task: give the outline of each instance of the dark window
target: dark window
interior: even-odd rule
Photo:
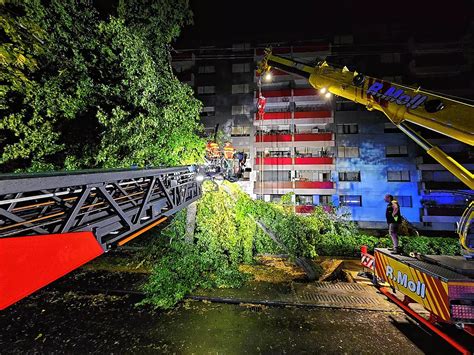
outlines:
[[[201,74],[215,73],[215,66],[213,65],[210,65],[206,66],[199,66],[198,69],[198,73]]]
[[[311,195],[297,195],[296,197],[296,201],[297,205],[313,205],[313,196]]]
[[[198,94],[201,95],[211,94],[215,94],[215,86],[198,86],[197,91]]]
[[[408,153],[407,146],[403,145],[401,146],[387,146],[386,149],[386,157],[407,157],[408,155]]]
[[[401,132],[393,123],[389,122],[386,122],[384,126],[384,133],[399,133]]]
[[[319,201],[320,205],[328,205],[332,203],[332,195],[320,195],[319,197]]]
[[[410,171],[405,170],[403,171],[387,171],[387,181],[392,182],[403,182],[410,181]]]
[[[338,157],[341,158],[358,158],[359,156],[359,148],[357,147],[353,147],[339,146],[338,149]]]
[[[347,172],[339,172],[339,181],[361,181],[360,178],[360,172],[358,171],[349,171]]]
[[[211,106],[207,106],[209,107],[203,107],[201,113],[201,115],[202,117],[215,116],[215,107]]]
[[[358,104],[354,102],[350,101],[340,101],[336,103],[336,110],[339,111],[357,111],[358,109]]]
[[[340,134],[357,134],[358,132],[358,124],[338,124],[337,127],[337,133]]]

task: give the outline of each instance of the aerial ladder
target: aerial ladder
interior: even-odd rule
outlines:
[[[0,175],[0,311],[84,264],[116,247],[121,246],[148,230],[166,221],[169,217],[198,199],[202,193],[202,177],[195,166],[165,168],[93,170],[40,174],[24,174]]]
[[[429,155],[466,185],[466,190],[474,190],[474,174],[438,147],[429,142],[416,130],[417,126],[434,131],[471,146],[474,146],[474,106],[469,104],[424,90],[419,87],[410,87],[375,78],[350,70],[346,67],[338,67],[323,61],[313,66],[274,54],[268,48],[258,65],[257,74],[261,77],[270,76],[272,66],[279,70],[306,78],[313,87],[322,95],[335,95],[363,105],[368,109],[382,112],[389,120],[414,141]],[[474,235],[472,224],[474,217],[474,202],[471,202],[463,214],[457,228],[463,256],[419,255],[415,258],[396,254],[388,249],[376,248],[374,256],[369,254],[366,247],[362,249],[362,263],[374,271],[377,280],[404,295],[402,302],[384,287],[380,287],[381,291],[407,312],[450,343],[463,353],[466,349],[438,329],[435,323],[452,323],[474,336]],[[430,313],[429,321],[415,313],[407,304],[415,302],[423,305]]]

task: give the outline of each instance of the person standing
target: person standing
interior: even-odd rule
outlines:
[[[400,207],[398,203],[391,194],[386,194],[384,198],[385,202],[387,202],[386,214],[386,218],[388,226],[389,233],[391,237],[393,244],[393,249],[394,253],[399,253],[398,237],[398,227],[402,220],[401,216]]]

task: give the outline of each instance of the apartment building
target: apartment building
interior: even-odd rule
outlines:
[[[252,169],[250,181],[243,186],[251,196],[269,201],[278,201],[284,193],[294,192],[297,213],[309,213],[317,205],[345,206],[362,228],[386,228],[383,196],[388,192],[396,196],[402,208],[403,215],[420,229],[452,231],[469,197],[462,183],[429,157],[380,113],[367,111],[364,107],[340,98],[327,97],[310,87],[307,80],[273,69],[273,78],[269,83],[256,75],[256,64],[262,57],[265,44],[251,43],[217,45],[180,53],[173,57],[173,66],[182,80],[193,86],[198,97],[203,103],[202,121],[208,133],[212,133],[217,125],[237,149],[248,154],[248,167]],[[415,36],[410,28],[399,24],[389,24],[375,34],[366,32],[363,26],[353,28],[353,33],[337,35],[325,42],[273,46],[274,53],[312,65],[322,59],[389,81],[410,85],[418,85],[444,94],[474,98],[474,82],[471,74],[474,60],[466,47],[473,44],[470,36],[444,39]],[[472,148],[423,129],[423,135],[452,155],[470,170],[474,167],[474,153]],[[263,96],[267,98],[266,108],[262,120],[256,113],[256,104],[260,89]],[[445,56],[446,48],[453,56]]]

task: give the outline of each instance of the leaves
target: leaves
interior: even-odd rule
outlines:
[[[179,82],[173,74],[169,60],[169,45],[177,36],[181,27],[190,22],[191,15],[187,1],[162,0],[158,3],[145,0],[136,0],[120,3],[117,17],[101,18],[90,1],[54,0],[46,7],[38,0],[27,0],[10,12],[1,12],[0,23],[6,35],[5,41],[0,47],[1,82],[6,84],[0,86],[0,132],[4,138],[0,142],[0,169],[5,172],[16,170],[100,168],[194,164],[202,159],[205,143],[199,136],[202,128],[199,122],[200,102],[194,98],[191,87]]]
[[[327,212],[317,205],[311,216],[296,215],[287,205],[277,204],[253,200],[235,184],[224,182],[223,186],[216,191],[210,183],[204,183],[204,195],[198,202],[196,220],[195,238],[192,244],[185,241],[186,229],[186,211],[179,212],[170,226],[166,228],[148,251],[148,259],[155,259],[155,265],[152,276],[144,287],[147,297],[144,302],[159,308],[170,308],[198,287],[239,287],[245,279],[237,267],[242,263],[252,263],[254,255],[268,253],[275,254],[288,253],[290,257],[313,257],[317,255],[338,256],[360,256],[360,247],[366,244],[372,253],[375,247],[390,247],[392,242],[387,236],[382,238],[361,234],[343,211]],[[414,251],[430,254],[453,255],[460,251],[455,238],[401,237],[401,248],[406,253]],[[277,237],[286,246],[284,251],[256,225],[255,220],[262,221]]]

